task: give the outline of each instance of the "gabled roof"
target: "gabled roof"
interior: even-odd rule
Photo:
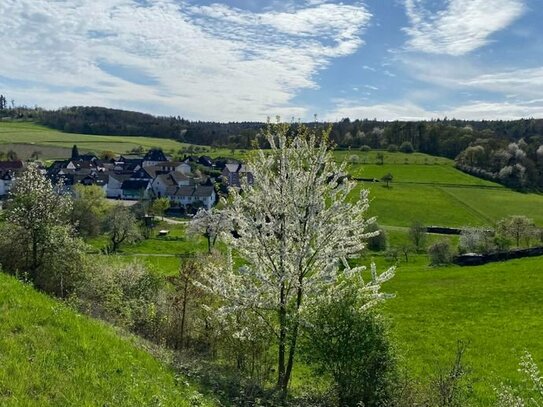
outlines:
[[[159,162],[168,161],[168,159],[162,150],[158,149],[152,149],[150,150],[149,150],[145,156],[144,155],[143,161],[155,161]]]
[[[182,186],[177,188],[173,187],[167,188],[166,193],[168,196],[189,197],[203,198],[207,198],[212,196],[214,192],[214,188],[211,186],[207,186],[195,185],[193,186]]]
[[[24,165],[22,161],[20,160],[16,160],[12,161],[0,161],[0,170],[17,170],[22,169]]]
[[[148,180],[134,180],[131,179],[123,181],[121,188],[123,190],[143,190],[148,188],[149,182]]]

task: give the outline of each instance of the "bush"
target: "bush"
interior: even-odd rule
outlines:
[[[363,145],[360,147],[360,151],[364,152],[368,152],[372,150],[372,148],[368,145]]]
[[[373,312],[361,312],[361,302],[354,287],[339,298],[331,296],[321,302],[309,319],[309,328],[302,343],[302,352],[306,360],[317,374],[330,374],[334,383],[334,392],[339,406],[357,406],[362,405],[366,407],[387,405],[392,396],[392,390],[396,374],[396,363],[392,348],[388,338],[386,325],[380,317]]]
[[[460,253],[472,253],[487,254],[491,252],[495,249],[495,245],[493,240],[493,236],[486,231],[482,229],[474,228],[470,228],[462,231],[459,241],[458,249]]]
[[[398,146],[394,144],[389,144],[387,148],[387,151],[390,152],[398,152]]]
[[[378,234],[372,237],[367,240],[367,249],[374,251],[381,251],[386,250],[387,246],[387,237],[385,231],[375,222],[367,226],[366,232],[378,232]]]
[[[403,153],[407,153],[409,154],[414,152],[414,149],[412,143],[408,141],[405,141],[400,145],[399,150]]]
[[[431,265],[442,265],[451,263],[453,255],[451,249],[450,244],[448,240],[442,240],[435,243],[429,247],[428,252],[429,258],[430,256]]]
[[[118,325],[149,336],[148,327],[153,323],[152,319],[156,316],[156,303],[159,297],[160,278],[149,272],[142,264],[135,262],[129,264],[115,263],[108,259],[108,263],[100,262],[94,265],[76,291],[76,302],[85,312]]]

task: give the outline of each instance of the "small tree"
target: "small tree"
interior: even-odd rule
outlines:
[[[447,240],[442,240],[437,242],[430,246],[428,250],[428,254],[430,258],[431,265],[442,265],[449,264],[452,259],[452,253],[449,241]]]
[[[38,287],[62,296],[68,291],[77,274],[83,267],[84,247],[81,241],[74,236],[74,231],[69,222],[72,205],[72,201],[68,195],[64,194],[62,184],[53,186],[34,164],[30,164],[17,179],[11,192],[6,215],[6,222],[3,229],[0,253],[0,259],[5,269],[12,272],[27,273],[29,277]]]
[[[220,233],[226,230],[229,230],[231,224],[225,212],[216,210],[212,208],[208,209],[200,209],[190,222],[189,227],[189,233],[194,234],[201,234],[206,238],[207,242],[208,253],[211,253],[212,249],[215,245]]]
[[[499,221],[496,227],[497,234],[506,238],[510,238],[515,242],[517,247],[521,247],[521,243],[524,239],[525,244],[529,246],[531,238],[534,237],[536,230],[533,220],[525,216],[520,216],[510,216]]]
[[[384,156],[383,152],[377,152],[376,156],[377,164],[379,165],[383,165],[384,163]]]
[[[392,182],[393,178],[393,175],[390,173],[388,173],[382,177],[381,180],[382,181],[386,183],[386,187],[389,188],[390,188],[390,185],[388,185]]]
[[[426,228],[421,222],[416,221],[411,224],[408,233],[409,237],[414,247],[417,252],[424,250],[425,245],[427,236],[426,232]]]
[[[408,141],[404,141],[400,146],[399,148],[400,152],[410,154],[414,152],[414,149],[412,143]]]
[[[322,298],[318,306],[309,319],[309,327],[303,341],[302,354],[319,375],[328,374],[333,378],[335,394],[340,406],[359,406],[374,407],[386,405],[391,402],[392,390],[396,374],[396,363],[385,325],[381,317],[374,312],[363,311],[364,299],[360,298],[355,288],[351,287],[339,296],[327,296]]]
[[[74,196],[73,207],[71,216],[73,224],[82,236],[87,237],[91,237],[99,235],[102,230],[103,223],[109,207],[103,189],[95,185],[87,186],[80,184],[76,184],[74,188]]]
[[[374,251],[381,251],[386,250],[387,246],[387,239],[386,232],[375,222],[368,226],[366,230],[374,235],[368,239],[367,244],[367,249]]]
[[[398,152],[398,146],[394,144],[389,144],[387,148],[387,151],[390,152]]]
[[[77,145],[74,144],[72,148],[71,157],[72,160],[76,160],[79,159],[80,154],[79,153]]]
[[[235,270],[232,260],[210,267],[206,275],[206,286],[225,300],[218,313],[229,315],[237,311],[243,311],[260,319],[269,330],[269,334],[276,341],[277,363],[277,387],[285,398],[295,361],[299,333],[302,328],[302,310],[313,307],[322,296],[344,279],[369,295],[372,299],[367,306],[387,297],[379,292],[380,284],[393,276],[394,268],[379,276],[372,268],[371,279],[367,284],[360,278],[364,268],[351,268],[346,258],[363,250],[366,240],[373,235],[366,232],[366,227],[375,220],[364,216],[369,204],[367,191],[363,190],[358,200],[353,203],[350,194],[355,185],[344,176],[346,164],[338,165],[328,149],[328,132],[320,136],[304,126],[298,126],[293,130],[287,123],[268,127],[266,135],[271,149],[257,151],[248,164],[254,176],[254,184],[250,185],[242,179],[242,191],[232,190],[229,204],[222,210],[234,228],[233,233],[222,234],[229,247],[235,251],[244,266]]]
[[[11,150],[8,150],[6,157],[8,161],[14,161],[18,160],[18,156],[16,152],[14,150],[10,149]]]
[[[152,215],[159,216],[163,217],[165,212],[170,206],[170,202],[169,198],[164,197],[160,198],[154,199],[149,208],[149,213]]]
[[[135,241],[140,237],[135,217],[132,213],[129,208],[121,205],[115,205],[110,212],[107,218],[105,226],[108,233],[110,242],[109,251],[116,252],[123,243],[130,243]]]

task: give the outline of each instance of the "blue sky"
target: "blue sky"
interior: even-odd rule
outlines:
[[[51,108],[73,105],[95,105],[144,111],[161,115],[178,115],[194,120],[265,120],[267,116],[311,120],[316,113],[321,120],[338,120],[342,118],[427,119],[442,117],[470,119],[511,119],[523,117],[543,117],[543,15],[542,0],[374,0],[337,2],[321,0],[230,0],[226,1],[166,0],[1,0],[0,5],[0,91],[18,104],[35,105]]]

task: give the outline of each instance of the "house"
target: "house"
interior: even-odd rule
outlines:
[[[161,174],[156,177],[152,182],[152,189],[155,196],[160,197],[167,196],[167,192],[168,188],[186,186],[190,186],[195,184],[195,179],[187,175],[177,172],[171,172],[167,174]]]
[[[142,165],[143,167],[152,166],[159,164],[159,163],[169,161],[165,154],[164,153],[161,149],[152,149],[148,151],[148,152],[143,158]]]
[[[253,175],[247,168],[244,164],[238,163],[227,163],[224,168],[221,174],[227,185],[240,188],[241,184],[240,180],[244,177],[246,177],[248,184],[251,185],[254,181]]]
[[[108,198],[121,199],[123,194],[122,193],[122,183],[130,178],[130,174],[124,174],[110,173],[108,176],[107,186],[106,191],[106,195]]]
[[[140,179],[128,179],[123,181],[121,185],[121,199],[131,200],[148,199],[150,195],[150,180]]]
[[[15,178],[14,173],[12,170],[0,170],[0,197],[4,197],[4,196],[8,195],[11,189],[14,178]]]
[[[18,173],[23,170],[24,166],[23,162],[19,160],[13,161],[0,161],[0,197],[3,197],[9,194],[10,191],[17,174]]]
[[[197,184],[191,186],[171,187],[167,188],[165,195],[175,204],[185,207],[190,205],[195,206],[201,205],[207,209],[209,209],[214,205],[216,198],[215,190],[213,186],[205,186]]]

